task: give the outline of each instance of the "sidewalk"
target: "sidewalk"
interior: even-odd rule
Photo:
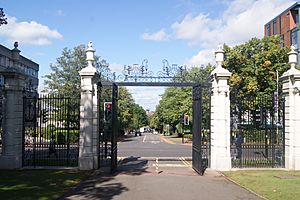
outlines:
[[[83,199],[98,199],[109,200],[113,199],[132,200],[180,200],[184,199],[189,200],[216,200],[220,199],[225,200],[237,200],[241,199],[254,200],[262,199],[257,196],[229,181],[217,172],[208,170],[205,174],[205,176],[200,176],[192,169],[188,167],[184,168],[174,168],[163,167],[159,169],[159,173],[156,173],[155,168],[152,163],[147,160],[140,160],[137,158],[129,158],[119,167],[119,171],[114,175],[98,171],[93,173],[88,179],[84,181],[75,188],[66,193],[61,199],[68,199],[72,200]]]

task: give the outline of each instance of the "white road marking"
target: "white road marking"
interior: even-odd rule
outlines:
[[[143,144],[145,142],[146,136],[146,134],[143,139]]]
[[[156,144],[161,143],[161,141],[151,141],[151,143]]]

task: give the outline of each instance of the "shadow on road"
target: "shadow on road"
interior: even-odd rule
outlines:
[[[121,160],[118,166],[118,170],[117,170],[116,174],[120,174],[135,175],[140,175],[144,173],[149,173],[147,170],[148,160],[142,159],[140,159],[140,157],[129,156],[131,157],[123,158],[125,159]]]
[[[112,175],[108,172],[98,170],[90,173],[85,180],[84,180],[75,187],[71,189],[61,196],[59,200],[67,199],[71,200],[84,199],[97,199],[110,200],[124,192],[128,191],[130,190],[120,182],[116,181],[115,177],[122,174],[127,175],[136,176],[141,175],[148,172],[146,171],[148,162],[147,160],[139,160],[139,157],[129,157],[124,159],[119,163],[118,170],[115,174]]]

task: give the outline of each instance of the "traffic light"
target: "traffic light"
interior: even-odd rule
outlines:
[[[48,121],[48,111],[49,110],[46,109],[42,110],[42,119],[43,123],[49,122]]]
[[[184,125],[189,125],[189,115],[184,115]]]
[[[112,102],[104,102],[104,120],[107,122],[111,120],[112,118]]]

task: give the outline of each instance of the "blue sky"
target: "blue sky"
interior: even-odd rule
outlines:
[[[0,7],[4,8],[5,13],[9,19],[9,24],[0,28],[0,43],[11,49],[15,40],[19,41],[19,47],[22,54],[40,64],[39,76],[42,84],[42,76],[50,72],[50,63],[55,63],[55,59],[60,56],[64,47],[72,48],[80,44],[86,44],[92,40],[97,54],[107,61],[114,71],[120,71],[123,65],[130,65],[136,63],[141,63],[144,58],[148,58],[148,64],[152,71],[160,71],[162,59],[167,59],[170,63],[185,64],[190,66],[213,63],[213,51],[219,43],[225,43],[231,45],[239,44],[248,40],[253,37],[263,37],[263,25],[294,2],[290,0],[165,0],[112,0],[108,1],[98,0],[81,1],[77,0],[28,0],[24,1],[10,0],[1,0]],[[159,94],[163,93],[163,88],[129,88],[137,103],[141,104],[144,108],[153,110],[158,102]]]

